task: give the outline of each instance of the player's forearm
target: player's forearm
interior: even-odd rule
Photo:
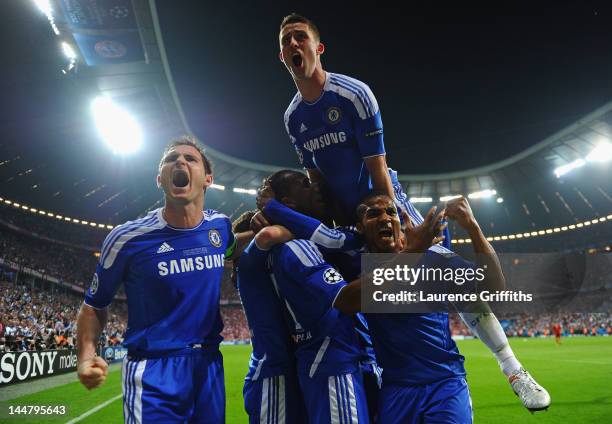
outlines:
[[[78,353],[77,358],[79,362],[90,359],[96,355],[96,346],[101,333],[107,321],[108,313],[106,309],[95,309],[83,303],[79,312],[77,319],[77,345]]]
[[[467,228],[468,233],[470,238],[480,266],[486,269],[485,275],[485,279],[481,285],[482,289],[493,290],[503,290],[505,287],[505,281],[499,260],[495,251],[491,244],[487,240],[478,224],[475,220],[474,223]]]
[[[294,235],[286,228],[282,226],[278,225],[271,225],[260,230],[255,236],[255,242],[258,248],[262,250],[269,250],[277,244],[284,243],[293,239]]]
[[[375,191],[384,193],[394,200],[394,192],[390,177],[385,155],[379,155],[364,159],[365,164],[370,174],[373,187]]]
[[[333,306],[341,312],[348,315],[354,314],[360,312],[361,308],[361,279],[356,279],[341,289],[334,302]]]

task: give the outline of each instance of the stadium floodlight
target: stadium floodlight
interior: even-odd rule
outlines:
[[[503,203],[504,201],[505,200],[501,197],[498,197],[496,200],[497,203]]]
[[[612,159],[612,144],[607,142],[603,142],[598,145],[587,155],[586,160],[590,162],[603,162],[608,161]]]
[[[493,189],[487,189],[485,190],[479,191],[468,194],[468,198],[471,199],[488,198],[493,196],[498,193]]]
[[[434,200],[430,197],[411,197],[410,200],[411,203],[428,203],[433,201]]]
[[[77,56],[74,50],[71,45],[65,42],[62,42],[61,44],[63,52],[66,57],[72,61],[76,60]]]
[[[38,8],[47,18],[55,34],[58,35],[60,34],[58,27],[55,23],[53,15],[53,11],[50,0],[32,0]]]
[[[20,208],[21,206],[21,204],[14,202],[13,201],[13,206],[16,208]]]
[[[577,159],[565,165],[563,165],[559,167],[554,170],[555,175],[559,178],[563,175],[567,174],[573,170],[578,168],[584,166],[586,162],[582,159]]]
[[[91,107],[95,123],[98,130],[103,139],[109,146],[115,154],[124,155],[130,154],[135,152],[142,146],[142,131],[134,118],[117,105],[108,97],[101,96],[94,99]]]
[[[25,205],[22,205],[21,208],[25,210],[29,210],[29,207]]]
[[[462,195],[446,195],[448,196],[443,196],[439,198],[440,202],[445,202],[458,198],[462,197]]]
[[[233,190],[233,192],[246,194],[255,195],[257,194],[257,191],[254,189],[248,189],[236,187],[234,187]]]
[[[45,14],[47,17],[52,16],[52,9],[51,5],[50,0],[33,0],[35,4],[43,14]]]
[[[210,188],[220,190],[225,190],[225,186],[216,184],[211,184]]]

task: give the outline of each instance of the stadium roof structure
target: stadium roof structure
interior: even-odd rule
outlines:
[[[57,79],[56,90],[70,93],[74,103],[68,106],[57,122],[52,117],[36,121],[37,130],[24,128],[23,142],[13,143],[10,138],[19,135],[17,130],[0,144],[0,197],[33,207],[106,224],[117,224],[136,217],[161,204],[162,198],[155,184],[158,160],[163,147],[169,140],[182,134],[192,134],[173,81],[154,0],[131,0],[135,28],[111,32],[112,36],[124,38],[127,34],[138,40],[141,58],[132,62],[87,64],[93,51],[84,51],[83,36],[100,36],[104,31],[83,31],[58,12],[52,17],[60,35],[47,43],[53,45],[58,37],[72,45],[80,47],[76,66]],[[489,234],[503,234],[571,224],[612,213],[612,186],[608,163],[586,162],[585,158],[601,143],[612,140],[612,101],[528,149],[505,160],[482,167],[447,174],[421,175],[404,174],[399,177],[408,195],[422,202],[417,205],[422,212],[445,196],[470,194],[494,189],[495,195],[475,198],[470,203]],[[206,151],[214,163],[215,182],[218,188],[209,191],[207,205],[234,216],[241,211],[254,207],[253,190],[258,187],[263,178],[279,168],[233,157],[207,145]],[[106,95],[131,113],[143,127],[146,149],[134,157],[116,157],[99,144],[88,111],[89,102],[97,95]],[[553,171],[558,167],[578,163],[587,164],[558,178]],[[53,1],[54,11],[62,11],[62,3]],[[23,49],[33,42],[33,37],[22,41]],[[33,34],[40,23],[29,21]],[[32,13],[20,4],[20,14]],[[57,61],[49,60],[48,67],[55,66]],[[12,25],[24,25],[16,19]],[[130,13],[128,8],[116,13]],[[51,51],[49,57],[58,53]]]

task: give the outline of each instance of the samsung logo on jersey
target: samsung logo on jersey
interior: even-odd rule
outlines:
[[[327,133],[315,138],[309,140],[304,143],[304,148],[311,152],[324,148],[333,144],[341,143],[346,141],[346,132],[334,132],[332,133]]]
[[[163,261],[157,264],[160,276],[164,276],[188,272],[200,271],[205,269],[209,269],[223,267],[224,261],[224,254],[217,254],[213,255],[199,256],[196,257],[182,258],[178,260],[170,260],[169,262]]]

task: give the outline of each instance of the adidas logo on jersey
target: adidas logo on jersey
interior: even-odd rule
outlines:
[[[300,133],[302,133],[306,131],[307,131],[307,127],[303,124],[305,123],[301,123],[300,129]]]
[[[157,253],[163,253],[167,252],[174,251],[174,250],[170,245],[165,242],[158,248]]]

